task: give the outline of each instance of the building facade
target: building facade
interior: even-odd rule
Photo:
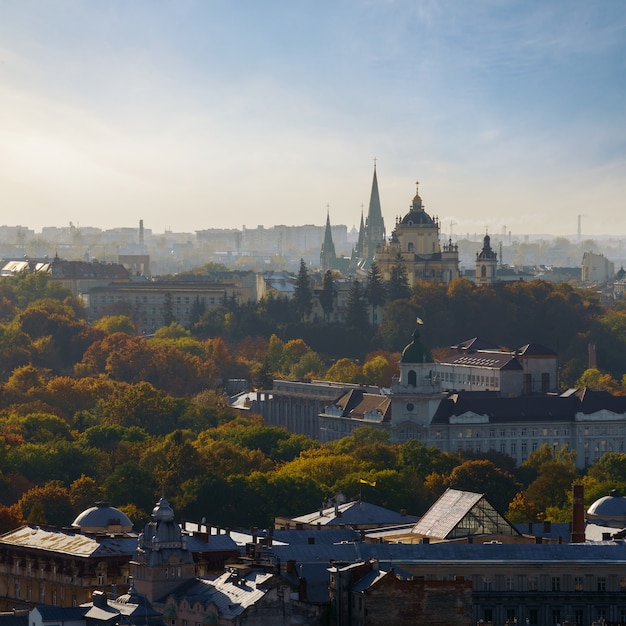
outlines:
[[[392,268],[399,263],[405,268],[408,279],[411,285],[417,280],[447,283],[460,276],[458,247],[450,241],[441,247],[440,240],[440,225],[438,219],[430,216],[425,210],[418,190],[417,190],[408,213],[403,217],[398,219],[389,241],[377,246],[375,258],[384,280],[388,281],[392,274]]]

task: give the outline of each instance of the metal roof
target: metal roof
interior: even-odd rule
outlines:
[[[295,523],[326,526],[327,525],[380,525],[403,524],[412,519],[416,521],[418,519],[361,500],[346,503],[297,517],[291,520]]]
[[[102,557],[126,555],[131,555],[137,547],[137,537],[136,533],[121,535],[85,535],[77,532],[47,529],[36,526],[30,526],[26,525],[0,536],[0,544],[52,552],[60,552],[68,555],[85,558],[90,557]]]
[[[378,559],[381,568],[394,565],[425,563],[462,563],[509,564],[513,563],[546,564],[556,563],[589,564],[625,563],[626,557],[626,544],[621,542],[584,543],[568,544],[529,544],[453,543],[441,542],[426,544],[373,544],[356,543],[332,545],[324,544],[284,546],[273,546],[267,550],[280,558],[282,563],[293,559],[299,564],[341,561],[350,562],[368,559]]]

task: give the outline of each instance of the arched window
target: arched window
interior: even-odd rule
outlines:
[[[481,277],[485,278],[486,276],[486,266],[484,265],[482,266],[481,267]]]
[[[408,252],[414,252],[414,244],[413,242],[409,242],[408,245]]]
[[[408,385],[415,386],[416,386],[416,373],[413,369],[408,372]]]

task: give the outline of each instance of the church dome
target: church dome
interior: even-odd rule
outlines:
[[[619,490],[613,490],[607,495],[597,500],[590,505],[587,511],[587,517],[589,522],[602,526],[617,528],[626,528],[626,499]]]
[[[162,496],[153,509],[152,514],[152,518],[156,521],[174,521],[174,514],[173,510],[166,499]]]
[[[416,191],[409,213],[407,213],[399,223],[405,226],[436,226],[435,221],[425,211],[423,207],[422,200],[417,190]]]
[[[434,362],[431,354],[427,347],[425,347],[421,341],[418,327],[417,326],[413,334],[413,341],[405,347],[400,358],[402,363],[415,363]]]
[[[87,509],[80,513],[72,523],[72,527],[76,528],[85,533],[121,533],[130,532],[133,526],[132,522],[123,512],[116,508],[109,506],[104,502],[98,502],[95,506]]]

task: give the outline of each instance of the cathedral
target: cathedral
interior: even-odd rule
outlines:
[[[460,276],[458,247],[450,241],[442,246],[440,242],[440,225],[437,218],[433,218],[425,211],[418,190],[413,199],[409,212],[402,218],[398,217],[392,235],[387,239],[379,195],[376,166],[374,170],[367,218],[361,217],[358,240],[353,251],[348,270],[352,274],[368,271],[372,263],[376,262],[384,280],[389,281],[393,268],[399,264],[404,267],[410,286],[418,279],[446,283]],[[340,263],[336,256],[331,233],[330,218],[327,213],[325,236],[320,256],[320,264],[323,270],[340,269]]]
[[[378,245],[376,249],[375,258],[384,280],[390,280],[393,267],[399,264],[404,266],[410,286],[418,280],[448,283],[453,279],[459,277],[459,262],[458,247],[450,241],[442,246],[440,244],[440,225],[437,218],[432,218],[425,210],[417,189],[409,211],[403,218],[398,217],[389,241]]]

